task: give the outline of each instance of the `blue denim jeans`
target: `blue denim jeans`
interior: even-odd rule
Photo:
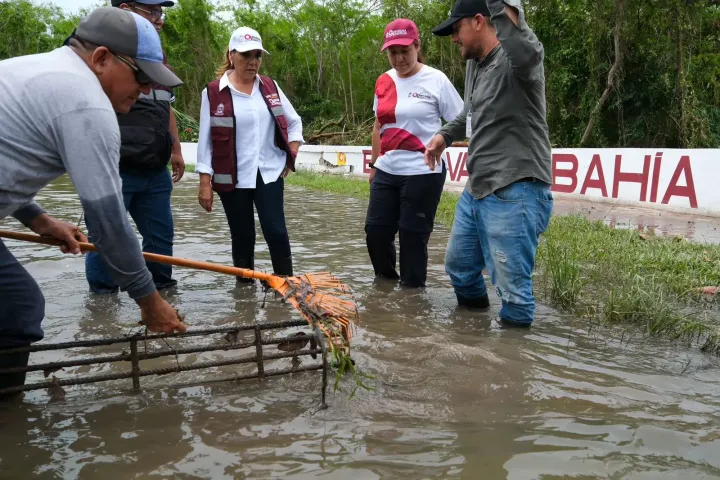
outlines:
[[[170,172],[166,169],[156,175],[134,175],[120,172],[125,206],[133,219],[143,239],[142,244],[143,251],[170,256],[173,252],[174,227],[171,209],[171,195],[173,187]],[[96,252],[89,252],[86,256],[86,278],[92,292],[100,294],[116,293],[119,289],[109,274],[104,260]],[[172,277],[172,267],[154,262],[146,262],[148,268],[158,289],[169,288],[177,283]]]
[[[454,222],[446,254],[445,267],[457,296],[469,299],[474,299],[486,295],[487,291],[482,272],[486,268],[502,302],[500,318],[509,323],[529,326],[534,319],[535,303],[533,293],[532,274],[535,263],[535,257],[540,235],[547,229],[553,206],[553,198],[550,185],[536,181],[522,181],[508,185],[485,197],[477,200],[465,190],[457,204]]]

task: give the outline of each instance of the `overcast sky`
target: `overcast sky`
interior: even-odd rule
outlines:
[[[49,2],[59,6],[70,13],[76,13],[82,8],[91,8],[102,5],[110,5],[110,0],[52,0]],[[33,0],[33,3],[39,4],[42,3],[46,3],[39,0]]]

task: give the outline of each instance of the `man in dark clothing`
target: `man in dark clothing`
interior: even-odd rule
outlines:
[[[175,118],[171,105],[175,100],[172,89],[154,83],[149,94],[143,94],[128,113],[117,115],[121,133],[121,147],[120,172],[123,184],[124,203],[143,238],[143,251],[172,256],[174,229],[171,207],[172,184],[182,178],[185,167]],[[86,277],[92,292],[101,294],[118,292],[118,288],[109,275],[107,267],[101,257],[93,252],[86,255]],[[167,0],[145,0],[141,3],[112,0],[112,6],[133,12],[147,19],[159,33],[163,27],[165,18],[161,7],[171,7],[175,2]],[[146,262],[158,290],[173,286],[177,283],[172,277],[172,267],[154,262]],[[167,168],[168,160],[172,166],[172,179]],[[163,62],[167,67],[167,58],[164,54]]]
[[[532,276],[539,236],[547,229],[553,205],[550,143],[546,118],[545,83],[543,46],[526,22],[520,0],[457,0],[448,19],[432,31],[438,36],[452,36],[467,64],[465,84],[465,108],[458,117],[441,128],[426,148],[426,163],[432,167],[440,163],[442,151],[456,139],[469,138],[467,168],[469,175],[465,190],[458,202],[445,262],[459,304],[467,307],[488,308],[489,300],[482,272],[486,267],[502,301],[499,318],[505,325],[530,326],[534,318],[535,303],[533,295]]]

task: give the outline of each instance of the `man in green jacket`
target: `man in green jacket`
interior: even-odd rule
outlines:
[[[459,305],[471,308],[487,308],[490,304],[482,272],[486,268],[502,302],[499,318],[505,325],[530,326],[534,318],[535,304],[531,278],[540,234],[547,229],[553,206],[551,152],[546,116],[544,57],[543,47],[525,20],[520,0],[457,0],[448,19],[432,31],[437,36],[452,36],[467,63],[463,112],[435,135],[426,148],[426,163],[432,168],[441,162],[442,151],[456,139],[469,138],[467,168],[469,175],[465,190],[458,202],[445,262]]]

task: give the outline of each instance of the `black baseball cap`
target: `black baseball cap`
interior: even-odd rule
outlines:
[[[102,7],[93,11],[81,20],[74,32],[73,36],[100,46],[106,47],[114,53],[126,55],[134,59],[137,67],[158,84],[171,88],[180,86],[184,83],[162,62],[164,57],[159,36],[155,29],[149,21],[139,15],[126,10],[110,7]]]
[[[168,0],[144,0],[140,2],[134,2],[135,3],[139,3],[145,5],[158,5],[162,7],[170,7],[174,6],[175,2]],[[111,0],[111,5],[114,7],[118,7],[124,3],[129,4],[135,0]]]
[[[432,30],[432,34],[439,36],[448,36],[452,34],[452,28],[455,23],[463,18],[473,17],[478,14],[489,17],[490,13],[485,0],[456,0],[448,19]]]

